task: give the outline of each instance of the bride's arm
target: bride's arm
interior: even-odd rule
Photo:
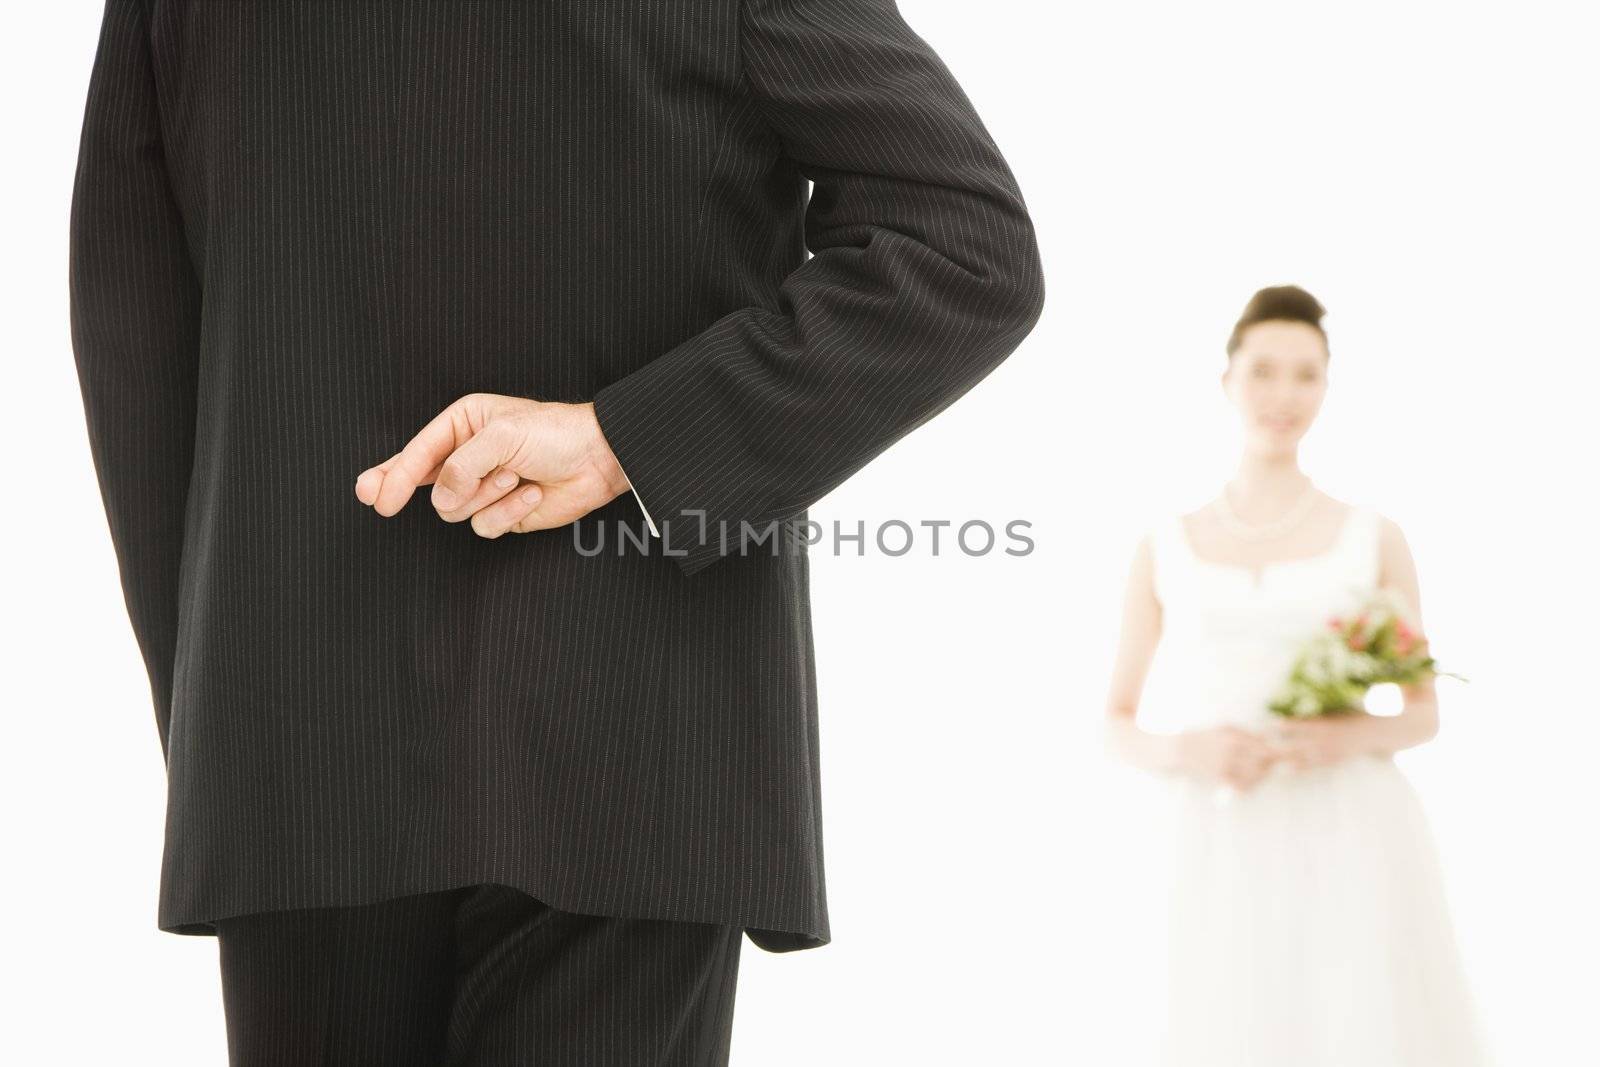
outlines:
[[[1392,752],[1422,743],[1434,737],[1438,728],[1437,689],[1432,677],[1420,683],[1401,687],[1404,701],[1400,715],[1385,717],[1370,716],[1369,742],[1378,752]],[[1395,591],[1411,609],[1410,623],[1419,635],[1426,636],[1422,615],[1418,575],[1413,557],[1402,531],[1392,520],[1386,518],[1382,521],[1380,587]]]
[[[1108,749],[1116,756],[1137,767],[1159,774],[1190,773],[1229,783],[1238,788],[1249,788],[1266,773],[1274,751],[1256,735],[1227,727],[1167,735],[1143,730],[1136,720],[1141,694],[1162,633],[1162,607],[1154,591],[1152,550],[1148,535],[1137,547],[1126,581],[1119,641],[1106,708],[1105,732]]]
[[[1293,751],[1290,758],[1305,765],[1319,765],[1358,754],[1386,755],[1427,742],[1436,735],[1439,726],[1436,683],[1433,678],[1402,688],[1403,706],[1398,715],[1382,716],[1364,713],[1284,722],[1282,735]],[[1425,638],[1421,609],[1419,583],[1414,559],[1401,529],[1391,520],[1383,519],[1380,546],[1381,563],[1379,585],[1398,594],[1410,608],[1410,624]]]
[[[1174,737],[1147,732],[1136,721],[1138,705],[1160,637],[1162,626],[1161,605],[1154,594],[1152,553],[1148,536],[1138,544],[1125,584],[1119,640],[1113,668],[1105,722],[1107,747],[1115,755],[1136,767],[1163,774],[1177,770],[1178,755]]]

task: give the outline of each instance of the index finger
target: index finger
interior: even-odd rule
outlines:
[[[443,462],[462,442],[471,437],[472,431],[466,419],[460,416],[456,405],[451,405],[424,426],[393,459],[378,468],[382,479],[372,506],[382,515],[390,516],[396,513],[409,501],[417,486],[430,482]]]

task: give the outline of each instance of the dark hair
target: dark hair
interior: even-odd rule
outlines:
[[[1311,326],[1322,335],[1326,347],[1327,335],[1321,321],[1326,312],[1323,306],[1308,292],[1298,286],[1286,285],[1262,288],[1253,295],[1234,327],[1226,346],[1227,355],[1231,358],[1240,345],[1244,331],[1250,326],[1263,321],[1275,320],[1301,322]]]

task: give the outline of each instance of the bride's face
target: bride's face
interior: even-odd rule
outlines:
[[[1328,353],[1323,337],[1314,327],[1295,321],[1263,321],[1247,327],[1222,379],[1223,388],[1240,414],[1249,446],[1274,452],[1293,447],[1308,430],[1319,409],[1326,391]]]

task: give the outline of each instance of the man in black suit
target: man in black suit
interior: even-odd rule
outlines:
[[[317,3],[108,0],[84,121],[71,224],[71,319],[89,434],[131,621],[148,669],[170,789],[158,924],[175,933],[218,935],[235,1063],[581,1062],[587,1065],[725,1062],[740,934],[772,952],[828,943],[805,509],[985,377],[1032,329],[1044,297],[1035,235],[1014,177],[957,82],[889,0],[329,0]],[[403,505],[431,481],[430,508]]]

